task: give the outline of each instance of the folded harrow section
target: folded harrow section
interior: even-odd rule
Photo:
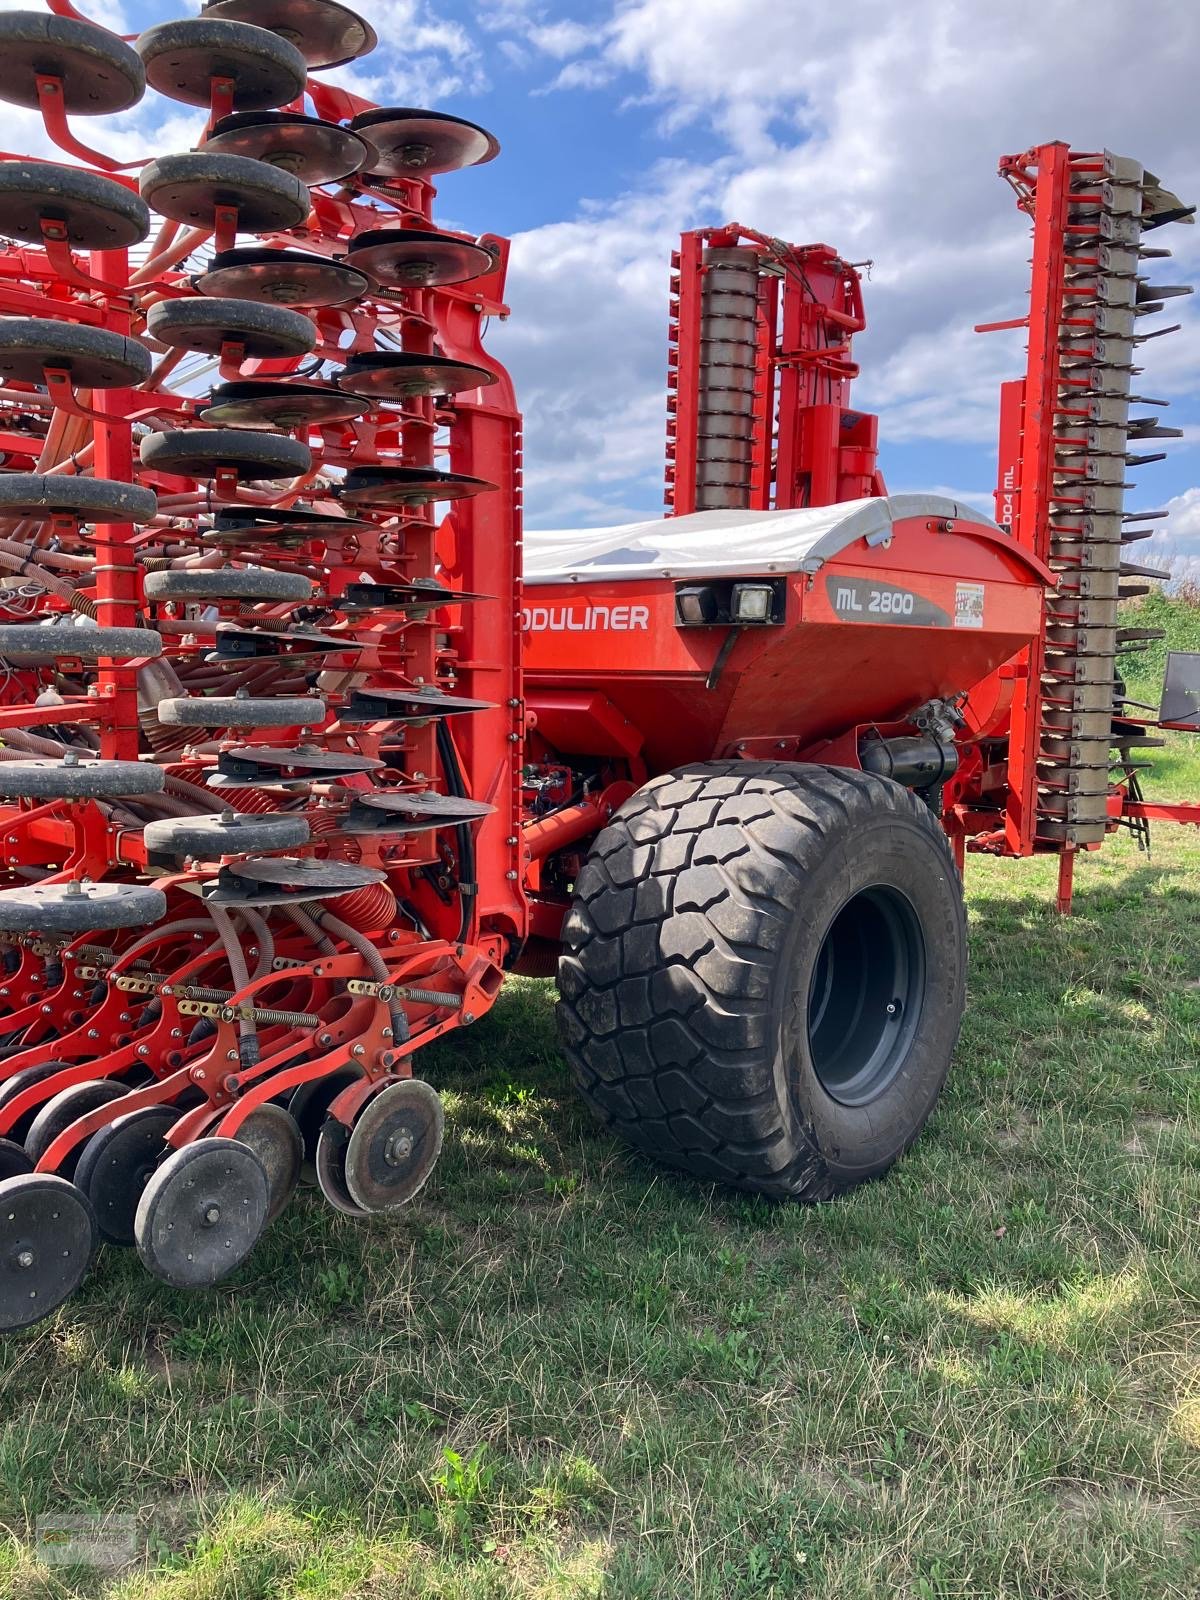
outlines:
[[[1120,659],[1159,635],[1157,630],[1122,627],[1119,604],[1170,573],[1131,558],[1131,549],[1166,512],[1126,510],[1127,474],[1164,459],[1157,442],[1182,434],[1160,420],[1165,401],[1139,394],[1140,352],[1147,342],[1177,331],[1154,320],[1191,287],[1159,282],[1160,261],[1172,252],[1158,245],[1158,228],[1174,221],[1191,222],[1194,208],[1184,206],[1136,161],[1107,153],[1080,153],[1059,142],[1003,160],[1001,170],[1033,224],[1031,311],[1020,323],[1029,336],[1027,378],[1004,388],[997,518],[1052,568],[1058,585],[1048,599],[1044,635],[1030,654],[1027,699],[1015,701],[1008,763],[1007,848],[1021,854],[1038,847],[1063,851],[1064,881],[1059,892],[1069,901],[1071,854],[1099,843],[1114,823],[1112,774],[1119,778],[1127,795],[1138,799],[1135,748],[1153,742],[1126,702]]]
[[[235,1269],[302,1180],[316,1183],[337,1210],[362,1217],[402,1204],[426,1181],[441,1149],[442,1111],[435,1087],[412,1075],[418,1048],[486,1011],[525,926],[516,838],[520,695],[517,666],[520,434],[509,378],[481,345],[485,318],[501,312],[507,243],[437,228],[432,179],[494,157],[496,141],[474,125],[434,111],[377,107],[309,75],[372,49],[372,28],[334,0],[212,0],[199,16],[161,23],[131,43],[70,12],[0,15],[0,100],[40,109],[48,132],[73,164],[0,156],[0,744],[0,1331],[21,1328],[54,1310],[80,1283],[98,1242],[136,1247],[148,1269],[176,1287],[210,1285]],[[77,137],[72,118],[133,107],[148,89],[197,110],[195,148],[122,165]]]

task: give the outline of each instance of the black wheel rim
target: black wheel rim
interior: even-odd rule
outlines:
[[[826,931],[810,981],[807,1014],[809,1052],[816,1076],[829,1097],[846,1106],[864,1106],[886,1093],[903,1067],[919,1025],[925,993],[926,955],[919,917],[909,898],[893,887],[877,885],[861,889],[842,904]]]

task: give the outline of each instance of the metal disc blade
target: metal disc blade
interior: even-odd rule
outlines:
[[[371,170],[378,176],[419,177],[460,169],[492,160],[500,150],[496,138],[479,126],[451,115],[414,108],[377,108],[353,118],[350,127],[366,136],[378,152],[378,160]]]
[[[302,252],[261,247],[240,247],[215,254],[206,271],[192,280],[193,286],[207,297],[240,299],[288,307],[318,307],[356,301],[371,287],[368,275],[327,258]]]
[[[341,389],[376,400],[401,399],[437,395],[453,395],[489,385],[496,381],[494,374],[469,363],[400,352],[373,351],[352,355],[334,379]]]
[[[495,263],[490,252],[474,243],[445,234],[423,230],[391,228],[362,233],[352,240],[346,259],[349,265],[367,272],[380,284],[403,288],[426,288],[468,281],[492,270]]]

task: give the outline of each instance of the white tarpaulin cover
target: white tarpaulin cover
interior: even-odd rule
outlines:
[[[986,514],[945,497],[929,494],[896,494],[807,509],[771,511],[713,510],[601,529],[526,531],[524,538],[524,580],[529,584],[584,580],[629,580],[644,576],[714,576],[814,570],[861,537],[874,545],[888,537],[893,521],[916,516],[967,520],[995,528],[996,524]]]

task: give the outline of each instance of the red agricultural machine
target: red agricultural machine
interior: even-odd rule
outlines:
[[[304,1179],[340,1211],[363,1218],[405,1204],[429,1177],[443,1140],[437,1089],[413,1074],[418,1049],[488,1011],[508,970],[559,974],[563,1039],[587,1100],[604,1119],[662,1161],[772,1195],[820,1197],[886,1168],[918,1133],[946,1073],[964,1005],[965,934],[956,851],[1073,852],[1154,811],[1137,796],[1131,747],[1143,736],[1116,677],[1126,521],[1121,498],[1129,443],[1164,431],[1127,418],[1140,317],[1167,295],[1144,284],[1142,233],[1183,210],[1133,163],[1047,146],[1005,166],[1036,229],[1029,374],[1005,399],[1006,526],[934,495],[887,496],[875,467],[875,418],[850,410],[851,339],[863,322],[858,274],[825,246],[797,247],[736,227],[684,237],[673,296],[669,521],[532,538],[521,551],[521,428],[509,377],[481,344],[486,319],[503,313],[507,242],[437,228],[432,180],[495,156],[490,134],[444,113],[371,105],[318,76],[374,47],[370,25],[332,0],[223,0],[125,41],[55,0],[47,12],[0,13],[0,99],[35,109],[69,164],[4,154],[0,173],[0,838],[0,1330],[17,1330],[52,1312],[79,1286],[99,1243],[136,1248],[148,1269],[173,1287],[210,1286],[235,1269]],[[81,141],[72,118],[129,110],[147,88],[197,109],[196,148],[124,165]]]

